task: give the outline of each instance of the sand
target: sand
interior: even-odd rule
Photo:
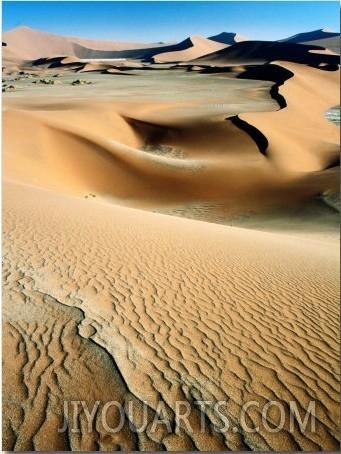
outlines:
[[[81,58],[90,58],[95,53],[92,51],[97,51],[100,56],[104,58],[112,53],[128,50],[147,49],[153,48],[157,49],[164,46],[160,44],[125,43],[113,41],[104,41],[73,37],[69,37],[43,32],[25,26],[21,26],[7,32],[3,33],[2,40],[8,45],[3,48],[3,59],[6,63],[8,53],[14,49],[21,61],[28,61],[40,58],[67,55],[74,55]]]
[[[339,127],[325,116],[325,112],[339,103],[339,72],[323,49],[318,55],[323,61],[317,66],[279,59],[256,65],[255,45],[249,42],[247,56],[240,54],[241,37],[235,45],[211,40],[210,55],[191,72],[192,61],[184,66],[150,65],[145,61],[83,62],[78,74],[80,57],[71,53],[68,58],[40,55],[38,64],[27,57],[15,72],[10,58],[2,82],[15,87],[3,92],[3,449],[20,451],[157,450],[338,450],[339,440]],[[178,64],[193,58],[190,48],[174,47]],[[308,410],[315,414],[314,425],[310,421],[301,429]],[[70,418],[66,430],[57,431],[63,426],[66,409]],[[225,55],[235,46],[234,61],[229,62]],[[200,51],[205,47],[201,38],[195,42]],[[252,56],[254,65],[244,66]],[[187,418],[178,418],[187,409]]]
[[[194,35],[189,38],[187,42],[183,43],[182,47],[186,48],[182,50],[174,50],[170,52],[163,52],[160,54],[156,54],[153,58],[155,62],[160,63],[174,62],[185,61],[189,61],[200,57],[207,54],[226,48],[226,45],[197,35]]]

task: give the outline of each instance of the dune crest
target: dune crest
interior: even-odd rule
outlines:
[[[208,39],[222,43],[232,45],[238,42],[249,40],[247,38],[242,36],[237,33],[233,33],[223,32],[217,35],[211,36]]]

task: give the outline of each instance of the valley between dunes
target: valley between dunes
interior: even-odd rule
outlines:
[[[279,60],[250,67],[241,57],[238,64],[211,74],[201,61],[149,70],[132,65],[117,73],[98,74],[98,62],[77,75],[59,59],[55,68],[20,63],[26,76],[18,79],[14,89],[3,94],[3,449],[20,451],[163,450],[282,450],[325,451],[339,449],[339,128],[325,117],[325,112],[339,102],[339,70],[328,63],[314,66],[296,62]],[[65,404],[84,401],[90,410],[99,402],[90,431],[84,410],[62,432]],[[120,414],[113,407],[104,425],[103,409],[108,402],[120,403],[125,419],[120,431],[107,430],[119,425]],[[299,427],[314,401],[315,426]],[[170,424],[153,425],[161,403]],[[205,52],[188,53],[182,44],[172,51],[193,59]],[[177,418],[178,402],[190,410],[187,419]],[[221,59],[226,47],[210,43],[216,59]],[[273,401],[266,422],[262,418],[264,406]],[[32,83],[56,76],[57,84]],[[146,405],[145,430],[135,430],[143,424],[143,409]],[[8,69],[6,81],[18,74]],[[230,430],[220,430],[228,420]],[[300,414],[293,414],[292,401]],[[207,401],[201,412],[199,401]],[[85,84],[72,85],[77,78]],[[172,58],[165,51],[163,61]]]

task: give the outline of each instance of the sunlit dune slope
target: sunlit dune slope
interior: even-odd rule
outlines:
[[[25,26],[21,26],[4,33],[1,40],[7,44],[3,49],[3,59],[6,63],[8,57],[8,53],[13,52],[22,60],[32,60],[40,58],[68,55],[83,58],[119,58],[120,52],[124,51],[131,52],[138,50],[142,52],[143,49],[158,48],[162,48],[163,44],[151,44],[131,43],[93,40],[84,38],[68,37],[39,31]]]
[[[197,35],[190,37],[185,41],[178,45],[180,50],[175,49],[172,51],[164,52],[154,55],[153,60],[158,63],[167,62],[179,62],[192,60],[219,50],[228,47],[225,43],[218,42],[210,39],[207,39]]]

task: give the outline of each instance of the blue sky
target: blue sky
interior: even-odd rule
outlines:
[[[224,31],[237,32],[251,39],[262,39],[266,40],[286,38],[297,33],[326,27],[334,31],[339,31],[340,27],[339,17],[340,5],[339,1],[156,1],[149,2],[139,1],[2,1],[3,32],[22,25],[43,31],[70,36],[119,41],[144,42],[166,42],[179,41],[190,35],[199,34],[207,37]]]

